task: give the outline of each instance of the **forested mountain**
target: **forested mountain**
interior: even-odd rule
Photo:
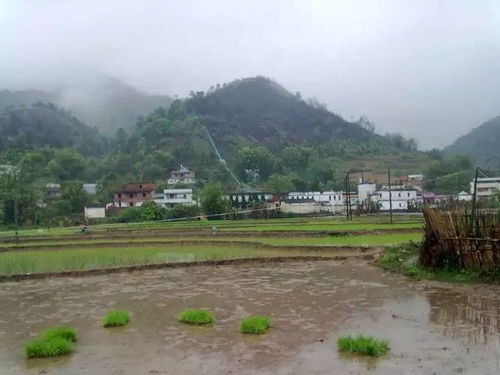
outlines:
[[[474,161],[480,166],[484,168],[496,169],[500,169],[500,115],[487,121],[471,131],[467,134],[459,138],[452,144],[444,149],[445,152],[451,154],[466,154],[472,157]]]
[[[47,104],[40,102],[29,107],[7,110],[0,114],[0,153],[10,148],[24,150],[30,150],[40,148],[72,148],[83,155],[94,156],[105,155],[107,142],[104,137],[100,135],[96,128],[91,128],[84,124],[67,112],[57,108],[54,104]]]
[[[99,77],[91,79],[68,83],[53,92],[48,92],[36,90],[16,91],[10,91],[6,90],[0,91],[0,112],[13,108],[28,107],[37,102],[53,103],[69,111],[80,120],[88,125],[97,127],[102,132],[106,134],[113,134],[119,128],[129,129],[133,127],[141,116],[146,116],[158,107],[168,108],[172,100],[168,95],[153,95],[142,92],[116,79]]]
[[[339,116],[330,112],[322,106],[308,103],[302,99],[299,93],[293,95],[275,82],[265,77],[256,77],[237,80],[220,87],[213,88],[206,93],[201,92],[193,93],[186,103],[187,110],[199,115],[211,132],[215,134],[220,141],[229,137],[238,137],[270,146],[277,146],[290,143],[297,144],[322,144],[333,141],[347,139],[359,141],[364,141],[383,138],[370,132],[356,123],[348,123]]]
[[[270,79],[263,77],[252,77],[211,88],[206,92],[191,93],[190,98],[174,101],[168,108],[159,108],[139,119],[131,129],[121,128],[107,141],[96,129],[85,125],[70,114],[52,104],[42,104],[5,111],[0,121],[0,157],[2,151],[11,148],[35,154],[42,149],[39,159],[49,163],[52,157],[57,159],[61,154],[46,151],[50,149],[70,149],[90,158],[78,160],[82,168],[64,172],[65,162],[57,162],[61,169],[41,170],[50,174],[46,178],[59,179],[68,176],[81,180],[99,180],[103,185],[114,186],[133,180],[164,182],[170,170],[182,163],[195,171],[200,181],[216,180],[225,182],[228,188],[238,188],[225,167],[218,159],[210,138],[214,141],[227,166],[244,182],[259,188],[277,190],[342,188],[344,174],[347,170],[372,171],[371,177],[384,176],[387,162],[392,162],[395,174],[421,172],[422,164],[429,160],[428,156],[417,151],[415,143],[399,135],[385,136],[376,134],[368,121],[348,122],[315,101],[306,101],[298,94],[292,94]],[[123,98],[131,92],[124,89]]]
[[[265,77],[253,77],[210,88],[207,92],[192,92],[188,99],[174,101],[168,110],[159,110],[138,123],[136,128],[126,141],[128,150],[135,150],[142,139],[142,146],[170,152],[175,163],[183,163],[193,168],[203,177],[229,178],[217,161],[209,139],[209,133],[226,162],[244,182],[285,190],[297,188],[303,189],[315,181],[315,187],[331,188],[334,180],[343,181],[341,176],[348,169],[354,167],[374,167],[373,163],[379,156],[376,167],[394,158],[408,160],[423,157],[416,150],[416,144],[399,136],[382,136],[375,133],[368,122],[350,123],[316,103],[303,100],[299,94],[292,95],[277,83]]]

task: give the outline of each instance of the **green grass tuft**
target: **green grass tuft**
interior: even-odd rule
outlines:
[[[42,333],[42,338],[48,340],[50,340],[54,338],[62,338],[68,341],[72,342],[76,342],[78,338],[76,330],[74,328],[66,326],[56,326],[58,327],[54,327],[47,330]]]
[[[179,321],[184,323],[200,325],[205,324],[212,324],[215,320],[214,316],[210,311],[202,310],[185,310],[181,313],[179,317]]]
[[[120,310],[112,310],[108,312],[103,320],[103,326],[106,327],[116,327],[123,326],[129,323],[130,321],[130,314],[128,311]]]
[[[241,333],[250,334],[261,334],[266,332],[270,327],[270,318],[263,316],[252,316],[247,318],[246,318],[241,321],[240,329]]]
[[[53,337],[48,339],[47,338],[37,339],[30,342],[25,346],[25,353],[27,358],[31,358],[48,357],[64,355],[72,353],[74,350],[73,344],[69,341],[61,337]]]
[[[361,335],[356,337],[348,336],[342,337],[337,340],[338,349],[341,351],[371,356],[375,357],[380,356],[387,353],[390,349],[389,344],[387,340],[378,340],[371,337],[363,336]]]

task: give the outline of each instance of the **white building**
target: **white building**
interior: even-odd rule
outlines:
[[[489,198],[495,195],[500,189],[500,177],[494,177],[490,178],[478,178],[477,183],[477,199],[485,198]],[[474,193],[474,180],[470,182],[470,194],[473,195]]]
[[[281,207],[283,212],[305,213],[322,212],[331,212],[333,213],[343,211],[345,208],[345,192],[337,192],[331,191],[321,192],[317,191],[315,192],[290,192],[286,200],[282,203]],[[354,207],[354,201],[350,202]]]
[[[170,208],[174,206],[179,204],[188,205],[192,205],[197,203],[193,200],[193,194],[192,189],[164,189],[163,193],[157,194],[154,195],[154,202],[164,207]]]
[[[344,205],[344,196],[343,192],[336,192],[332,191],[320,192],[290,192],[288,195],[288,201],[299,200],[314,200],[314,201],[322,204],[337,205]]]
[[[415,205],[417,201],[417,190],[410,188],[397,188],[399,189],[387,190],[379,190],[374,192],[371,196],[371,200],[378,203],[381,211],[389,211],[391,208],[391,200],[392,202],[392,210],[397,211],[406,211],[411,205]]]
[[[195,182],[195,174],[194,172],[189,170],[181,164],[179,168],[179,170],[173,171],[172,170],[170,178],[168,178],[167,183],[168,185],[185,184],[194,184]]]
[[[368,200],[373,193],[375,193],[376,189],[376,184],[374,183],[366,183],[360,182],[358,185],[358,196],[359,202],[362,202]]]
[[[95,183],[84,183],[82,187],[83,191],[84,191],[88,194],[92,195],[96,195],[97,193],[97,184]]]
[[[458,193],[457,197],[459,201],[471,201],[473,197],[472,195],[464,191],[462,191]]]
[[[84,210],[84,214],[86,219],[96,219],[105,218],[105,208],[103,207],[85,207]]]

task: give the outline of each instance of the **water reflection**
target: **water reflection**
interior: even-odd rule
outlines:
[[[464,291],[457,291],[450,289],[433,289],[426,292],[430,307],[431,305],[429,320],[436,325],[441,333],[449,337],[462,340],[467,344],[488,344],[491,339],[498,341],[498,335],[500,332],[500,299],[492,296],[482,296],[476,290]]]

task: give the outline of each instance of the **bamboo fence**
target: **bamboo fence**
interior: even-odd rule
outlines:
[[[465,211],[444,211],[435,209],[425,208],[423,212],[425,223],[425,234],[420,259],[422,264],[429,267],[452,267],[466,269],[489,269],[500,268],[500,210],[492,211],[478,211],[473,215]]]

